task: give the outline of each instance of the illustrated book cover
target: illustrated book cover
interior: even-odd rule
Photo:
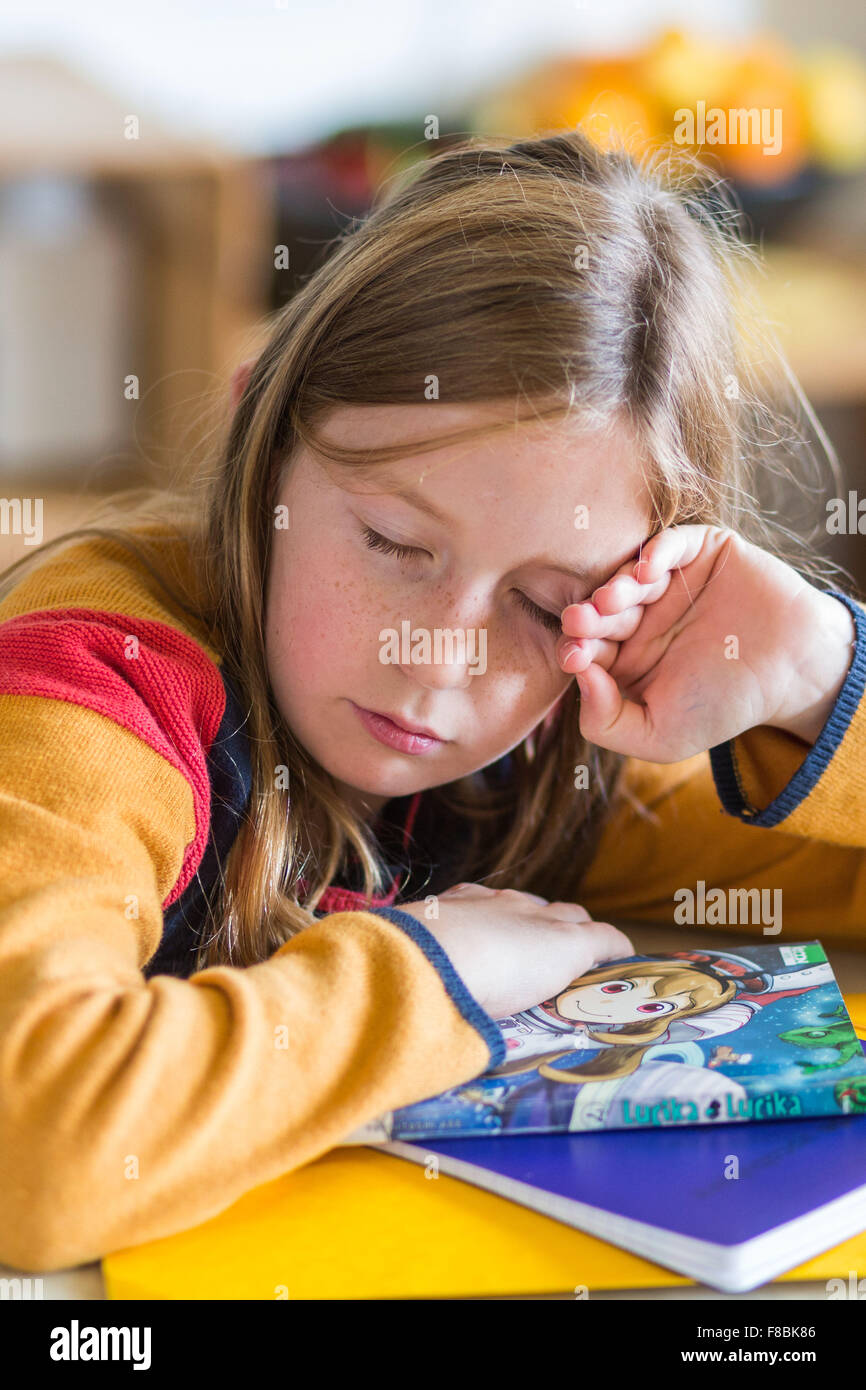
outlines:
[[[818,940],[788,945],[762,943],[733,950],[693,949],[629,957],[595,966],[556,995],[532,1008],[497,1021],[506,1047],[502,1063],[470,1082],[381,1116],[349,1134],[345,1144],[618,1129],[645,1131],[672,1126],[711,1125],[854,1114],[866,1110],[866,1073],[860,1044],[823,947]]]

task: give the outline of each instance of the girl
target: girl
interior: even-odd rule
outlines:
[[[717,189],[696,171],[601,152],[577,131],[504,146],[473,139],[426,162],[387,194],[277,316],[262,355],[236,375],[233,413],[218,461],[193,485],[171,489],[121,525],[88,528],[6,576],[0,612],[0,1260],[31,1270],[71,1265],[202,1222],[260,1184],[323,1153],[367,1120],[474,1078],[505,1060],[497,1019],[537,1005],[598,964],[633,952],[608,917],[671,922],[675,891],[692,881],[787,888],[786,933],[856,934],[866,912],[866,814],[863,608],[844,593],[823,588],[819,561],[761,518],[750,488],[806,446],[771,430],[743,299],[748,255]]]

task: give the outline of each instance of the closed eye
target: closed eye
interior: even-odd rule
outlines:
[[[562,625],[560,615],[541,608],[520,591],[515,590],[518,602],[522,608],[530,614],[537,621],[558,635],[562,632]]]
[[[366,526],[362,526],[362,531],[368,548],[379,550],[385,553],[399,556],[401,558],[408,558],[414,555],[421,555],[429,553],[420,548],[409,546],[392,541]]]
[[[362,531],[366,545],[371,549],[405,559],[430,553],[424,549],[399,543],[384,536],[364,524]],[[536,604],[520,591],[514,590],[518,603],[534,620],[557,635],[562,632],[561,619],[558,614],[545,610]]]

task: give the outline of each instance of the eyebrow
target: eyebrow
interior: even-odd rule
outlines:
[[[552,563],[544,556],[537,556],[522,562],[526,566],[536,565],[565,575],[583,585],[591,586],[590,592],[605,583],[613,571],[608,565],[592,566],[577,564],[571,567],[564,565]],[[392,490],[390,495],[405,501],[443,525],[448,525],[451,519],[438,508],[419,494],[412,488],[407,486]]]

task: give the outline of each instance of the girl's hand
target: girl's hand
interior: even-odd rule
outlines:
[[[830,714],[851,663],[855,637],[854,621],[844,603],[814,588],[788,565],[728,529],[701,525],[686,525],[662,530],[642,547],[640,561],[630,560],[587,601],[563,609],[558,655],[563,670],[576,676],[581,692],[581,734],[596,745],[659,764],[678,761],[721,743],[759,724],[782,728],[813,743]]]
[[[438,895],[439,919],[429,921],[423,901],[400,907],[414,917],[438,940],[471,994],[492,1018],[500,1019],[536,1005],[560,992],[600,961],[631,956],[635,951],[629,938],[612,925],[592,921],[583,907],[571,902],[549,902],[536,895],[510,889],[494,890],[476,883],[461,883]]]

